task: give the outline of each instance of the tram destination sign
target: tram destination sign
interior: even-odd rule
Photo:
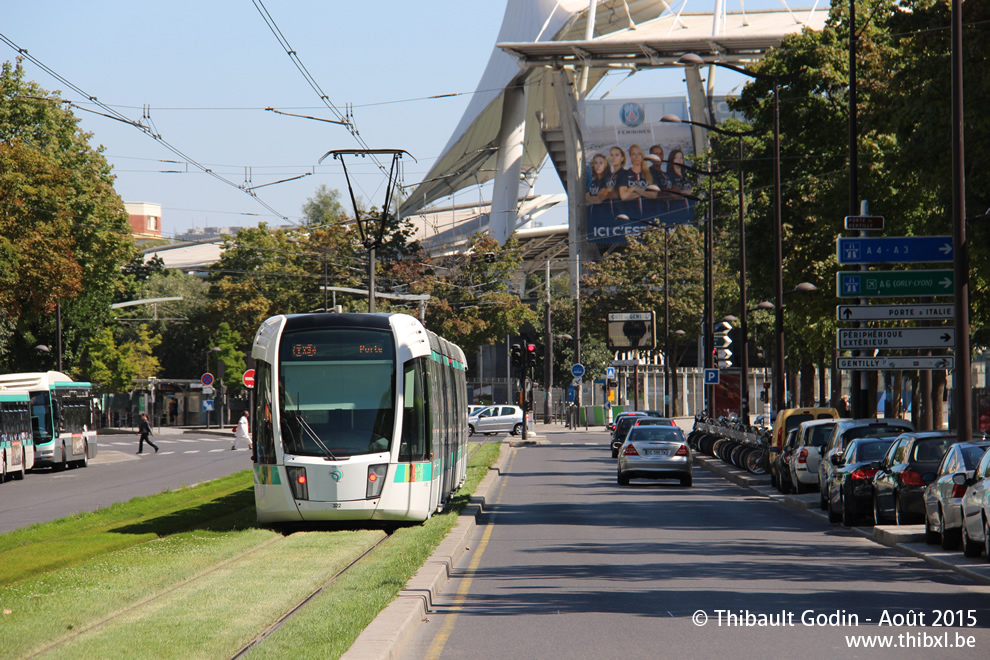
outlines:
[[[838,321],[890,321],[913,320],[943,320],[955,318],[955,304],[948,304],[919,304],[897,305],[864,305],[860,306],[840,305],[836,307]]]
[[[911,237],[837,237],[837,256],[839,265],[860,264],[953,262],[953,240],[952,236],[915,236]]]
[[[950,348],[955,346],[955,327],[932,327],[930,328],[863,328],[841,329],[837,331],[838,349],[887,349],[910,348]]]
[[[859,271],[841,271],[836,274],[836,285],[837,297],[842,298],[943,296],[954,295],[954,274],[952,269],[943,270]]]
[[[899,356],[897,357],[840,357],[837,361],[837,367],[842,370],[954,370],[954,356]]]

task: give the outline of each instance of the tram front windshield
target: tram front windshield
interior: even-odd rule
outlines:
[[[286,454],[301,456],[317,456],[335,460],[363,454],[390,451],[394,422],[395,353],[391,333],[367,329],[306,329],[286,332],[280,342],[279,401],[283,450]]]

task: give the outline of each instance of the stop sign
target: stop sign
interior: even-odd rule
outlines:
[[[242,381],[246,388],[253,388],[255,383],[255,369],[250,369],[245,371],[242,377]]]

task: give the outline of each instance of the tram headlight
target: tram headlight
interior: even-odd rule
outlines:
[[[366,492],[366,497],[370,499],[379,497],[384,486],[387,469],[387,464],[379,464],[368,466],[368,478]]]
[[[287,466],[286,470],[294,499],[299,500],[308,500],[308,485],[305,467]]]

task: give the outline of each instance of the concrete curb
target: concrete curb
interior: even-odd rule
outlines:
[[[458,521],[431,556],[411,579],[393,602],[386,607],[358,637],[342,658],[348,660],[396,660],[415,633],[418,625],[429,613],[437,596],[446,585],[457,562],[467,549],[479,517],[483,513],[492,488],[504,469],[508,456],[509,440],[503,440],[500,446],[500,455],[471,497],[471,502],[460,514]]]
[[[920,558],[938,567],[954,571],[979,582],[990,584],[990,566],[984,561],[967,558],[959,552],[943,551],[925,543],[924,525],[882,525],[866,527],[839,527],[874,542],[897,550],[903,554]],[[726,479],[751,490],[757,494],[794,509],[804,511],[811,515],[827,521],[827,515],[818,508],[819,493],[799,495],[781,495],[771,485],[768,477],[752,475],[727,464],[716,458],[694,454],[695,464]]]

